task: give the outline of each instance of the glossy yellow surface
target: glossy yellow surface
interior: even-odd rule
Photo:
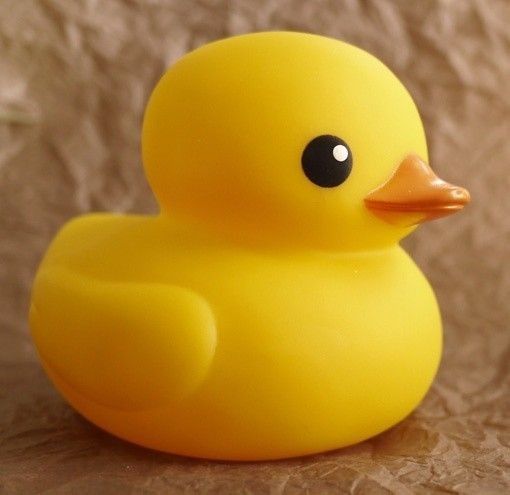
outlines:
[[[164,75],[151,96],[144,119],[142,146],[146,173],[162,210],[156,217],[102,214],[88,215],[69,222],[55,238],[41,265],[34,284],[30,320],[33,334],[43,365],[59,390],[79,412],[106,431],[144,446],[189,456],[244,460],[281,458],[328,450],[355,443],[383,431],[409,414],[426,393],[436,372],[441,352],[441,323],[434,295],[424,276],[397,243],[414,228],[389,225],[366,208],[364,197],[387,180],[409,152],[428,158],[421,121],[409,94],[387,68],[369,54],[339,41],[298,33],[264,33],[237,37],[206,45],[183,58]],[[306,178],[301,167],[301,152],[312,137],[325,134],[339,136],[349,144],[354,159],[351,176],[337,188],[320,188]]]

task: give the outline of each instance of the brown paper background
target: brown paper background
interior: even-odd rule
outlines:
[[[375,1],[275,0],[102,0],[0,0],[0,493],[119,494],[186,493],[350,494],[429,493],[494,494],[510,492],[510,300],[510,1],[501,0]],[[268,29],[306,30],[348,40],[376,54],[400,76],[415,98],[425,122],[433,165],[445,179],[468,187],[474,203],[461,214],[426,225],[405,242],[436,288],[445,322],[445,352],[439,376],[423,404],[410,418],[386,433],[354,447],[309,458],[277,462],[241,464],[189,460],[142,449],[113,438],[84,421],[62,401],[41,372],[30,341],[26,319],[29,289],[38,260],[58,228],[70,217],[93,210],[152,212],[156,207],[140,168],[139,135],[142,112],[150,90],[163,70],[185,52],[208,41],[233,34]]]

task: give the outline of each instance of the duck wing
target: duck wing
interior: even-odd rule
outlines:
[[[87,398],[102,405],[119,409],[138,410],[174,404],[192,394],[208,375],[216,347],[216,327],[214,315],[207,301],[190,289],[163,284],[114,282],[100,280],[60,267],[53,266],[39,271],[34,284],[30,313],[30,324],[33,336],[43,362],[68,385]]]

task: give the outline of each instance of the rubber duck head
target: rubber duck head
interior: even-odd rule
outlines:
[[[467,191],[440,180],[428,165],[427,145],[421,120],[412,98],[393,73],[375,57],[347,43],[314,35],[282,32],[271,32],[238,36],[203,46],[178,61],[162,78],[151,95],[144,118],[142,146],[146,175],[157,197],[163,215],[172,215],[234,237],[323,249],[344,250],[362,250],[383,248],[397,242],[412,231],[418,223],[458,211],[470,200]]]

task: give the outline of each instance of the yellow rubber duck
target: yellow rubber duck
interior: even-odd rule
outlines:
[[[74,219],[57,234],[40,267],[33,288],[30,323],[42,363],[58,389],[81,414],[106,431],[143,446],[188,456],[234,460],[275,459],[314,453],[353,444],[385,430],[409,414],[421,400],[433,380],[441,354],[441,323],[435,297],[425,277],[398,244],[419,222],[457,212],[470,199],[466,190],[444,183],[428,168],[425,136],[417,109],[404,87],[382,63],[364,51],[343,42],[309,34],[274,32],[239,36],[206,45],[181,58],[161,79],[148,102],[143,125],[142,146],[145,171],[162,210],[158,216],[95,214]]]

